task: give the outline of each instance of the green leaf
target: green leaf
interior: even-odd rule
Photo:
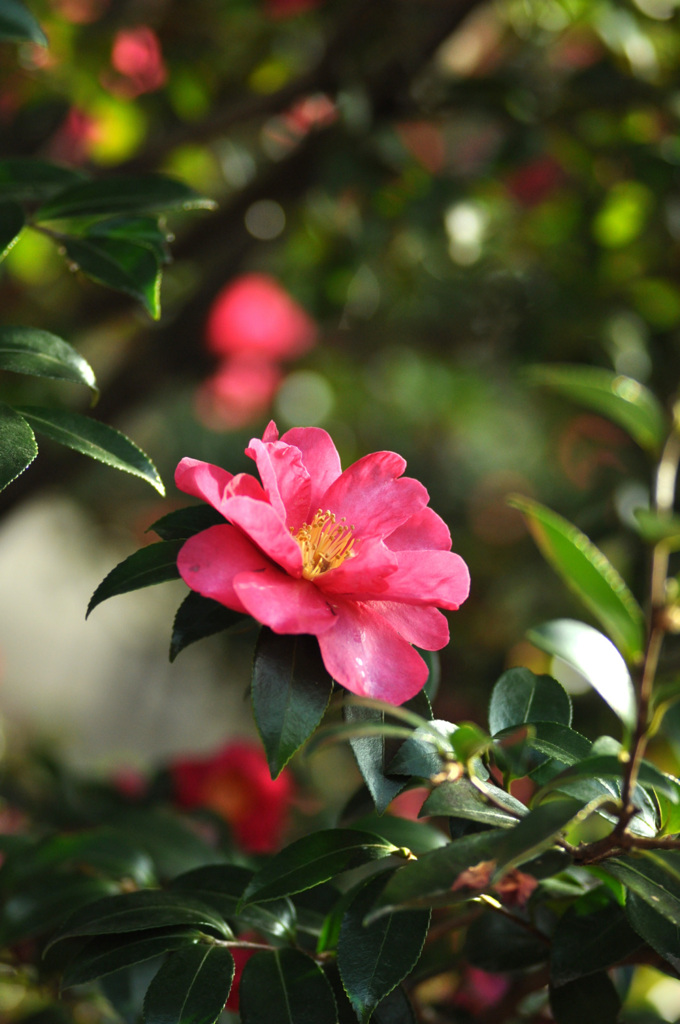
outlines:
[[[526,668],[513,668],[504,673],[496,683],[492,692],[489,710],[489,728],[492,735],[506,729],[528,723],[541,721],[559,723],[567,726],[571,724],[572,710],[570,697],[558,681],[547,675],[538,676]]]
[[[166,879],[208,864],[217,864],[225,860],[225,855],[192,827],[192,823],[177,813],[155,807],[126,807],[108,820],[115,827],[117,832],[131,839],[152,858],[159,876]]]
[[[36,213],[35,220],[40,221],[87,216],[101,216],[141,214],[194,209],[214,209],[216,204],[178,180],[159,175],[119,177],[81,183],[70,186],[43,205]]]
[[[222,631],[231,630],[235,631],[238,626],[246,626],[253,622],[250,618],[232,610],[209,598],[204,597],[196,592],[191,591],[181,604],[174,619],[170,648],[170,662],[174,661],[178,654],[191,644],[204,638]]]
[[[571,982],[562,986],[550,989],[550,1005],[556,1024],[618,1024],[621,1000],[613,983],[604,971]]]
[[[18,410],[36,432],[108,466],[138,477],[148,483],[164,497],[165,489],[155,466],[146,454],[125,435],[108,425],[79,414],[63,410],[34,406],[24,406]]]
[[[160,295],[161,273],[157,257],[152,249],[122,239],[105,237],[79,238],[60,236],[60,241],[73,269],[82,271],[85,275],[98,283],[132,296],[140,302],[155,321],[160,318]]]
[[[25,217],[23,209],[16,201],[10,199],[0,201],[0,263],[16,243],[25,224]]]
[[[171,954],[155,976],[148,989],[144,1002],[144,1024],[213,1024],[221,1014],[230,991],[235,971],[234,959],[228,949],[212,945],[195,945],[184,947]]]
[[[612,642],[596,629],[579,621],[568,619],[559,619],[535,627],[527,632],[528,639],[536,646],[552,655],[560,658],[576,669],[600,695],[625,725],[633,729],[637,712],[634,686],[624,660]]]
[[[142,937],[134,935],[96,937],[88,941],[69,962],[64,972],[61,983],[63,988],[86,983],[133,965],[198,942],[202,934],[195,930],[160,930],[157,934],[142,933]]]
[[[553,986],[561,986],[578,978],[599,972],[617,964],[636,950],[641,944],[640,938],[631,927],[622,908],[602,886],[576,900],[559,919],[552,938],[550,975]]]
[[[621,780],[626,769],[626,762],[615,755],[596,755],[579,761],[550,780],[543,788],[547,791],[574,780],[590,778],[613,778]],[[663,773],[651,763],[643,761],[639,766],[638,779],[641,786],[661,792],[674,803],[680,802],[680,785],[676,779]]]
[[[264,746],[272,778],[276,778],[295,753],[309,737],[323,717],[331,696],[333,684],[321,658],[317,638],[306,635],[279,635],[264,626],[260,632],[254,655],[251,693],[255,721]]]
[[[85,177],[82,172],[36,159],[22,158],[0,159],[0,197],[4,200],[10,199],[26,202],[34,202],[46,199],[69,186],[83,181]]]
[[[320,831],[300,838],[270,859],[255,875],[243,894],[243,904],[265,901],[303,891],[330,880],[340,873],[381,858],[396,852],[396,847],[375,835],[352,829],[330,829]]]
[[[565,799],[544,803],[533,809],[511,830],[506,831],[503,839],[496,852],[497,867],[496,874],[500,876],[511,868],[521,865],[552,845],[557,837],[573,822],[584,818],[590,810],[585,799]]]
[[[680,926],[680,851],[643,851],[635,856],[629,855],[607,860],[601,865],[601,869],[621,882],[654,910],[659,912],[674,925]]]
[[[183,541],[160,541],[134,552],[115,567],[97,587],[88,604],[87,617],[98,604],[111,597],[138,589],[179,578],[179,572],[177,568],[177,557]]]
[[[0,0],[0,40],[19,41],[27,40],[45,47],[49,44],[47,38],[36,19],[20,0]]]
[[[424,822],[412,820],[388,813],[380,815],[374,812],[353,821],[351,827],[364,831],[372,832],[399,848],[407,848],[417,855],[439,848],[447,844],[447,838],[441,830]]]
[[[430,911],[408,911],[384,915],[369,925],[364,925],[364,919],[373,907],[376,898],[384,887],[385,878],[370,878],[352,899],[343,917],[337,949],[338,966],[345,990],[362,1024],[368,1021],[374,1009],[413,969],[420,957],[429,927]]]
[[[522,513],[541,552],[571,590],[578,596],[604,627],[629,661],[636,662],[642,657],[644,641],[644,617],[641,609],[623,580],[601,551],[573,524],[541,504],[525,497],[513,496],[509,503]]]
[[[200,504],[178,509],[166,514],[151,525],[147,531],[154,531],[164,540],[185,540],[197,533],[216,525],[224,524],[226,519],[212,506],[205,504]]]
[[[295,936],[296,916],[295,905],[287,898],[273,900],[261,905],[250,905],[236,912],[245,890],[255,874],[252,870],[231,864],[220,864],[201,867],[182,874],[170,882],[170,889],[191,893],[208,905],[217,908],[228,921],[238,918],[239,924],[246,928],[251,928],[262,934],[293,940]]]
[[[445,782],[436,787],[425,802],[421,811],[421,815],[444,815],[479,822],[495,828],[511,828],[516,824],[518,819],[526,815],[529,811],[521,802],[498,787],[489,783],[483,784],[488,798],[466,777],[455,781]]]
[[[392,800],[405,787],[406,779],[402,777],[391,777],[387,774],[385,735],[373,735],[353,737],[349,740],[357,765],[379,813],[383,812]],[[343,705],[343,716],[346,724],[357,725],[362,723],[385,726],[385,712],[369,706],[351,703],[345,701]]]
[[[389,775],[401,775],[414,776],[428,779],[441,771],[446,760],[455,760],[451,738],[457,727],[451,723],[441,720],[431,720],[426,727],[420,727],[403,743],[390,763],[389,768]]]
[[[535,928],[528,929],[523,922],[488,910],[472,923],[465,936],[464,955],[471,965],[479,969],[492,973],[520,970],[534,967],[547,961],[550,953],[550,944],[548,938]]]
[[[207,931],[222,939],[233,939],[233,934],[221,915],[199,900],[181,892],[167,892],[159,890],[140,890],[103,898],[82,908],[71,916],[59,934],[53,939],[53,943],[76,936],[93,936],[140,932],[162,928],[188,927]]]
[[[257,952],[245,965],[240,984],[240,1013],[243,1024],[337,1024],[337,1010],[331,987],[318,965],[307,954],[295,949],[283,948],[270,951]]]
[[[119,892],[119,882],[80,875],[48,876],[42,875],[12,890],[4,901],[0,915],[0,944],[6,945],[32,938],[46,933],[61,925],[78,907],[91,905],[95,901]]]
[[[0,332],[0,369],[47,378],[62,380],[84,385],[91,389],[97,397],[99,393],[93,370],[84,358],[68,343],[56,336],[44,330],[27,327],[1,327]]]
[[[563,365],[541,365],[528,368],[528,379],[531,384],[545,387],[604,415],[622,428],[644,449],[656,456],[660,453],[669,430],[667,418],[662,407],[652,392],[635,380],[603,368]]]
[[[635,518],[638,531],[643,540],[653,545],[664,543],[669,550],[677,551],[680,547],[680,516],[674,515],[661,515],[647,508],[641,507],[634,510],[633,514]]]
[[[33,431],[26,419],[10,406],[0,401],[0,490],[4,489],[20,475],[31,463],[36,457],[38,450]]]
[[[85,233],[88,238],[105,238],[118,239],[144,247],[153,252],[159,264],[164,264],[170,262],[170,255],[168,244],[170,237],[167,232],[160,227],[157,217],[119,217],[106,219],[93,224],[89,223]]]
[[[658,905],[656,909],[648,902],[632,891],[627,893],[625,909],[628,920],[638,935],[673,967],[676,972],[680,972],[680,925],[671,921],[664,915],[662,906]]]

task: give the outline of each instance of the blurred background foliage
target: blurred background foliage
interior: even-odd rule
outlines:
[[[143,540],[146,527],[164,511],[186,503],[170,484],[175,464],[185,454],[236,470],[251,468],[242,449],[273,415],[279,426],[320,425],[334,436],[345,465],[369,451],[388,448],[406,456],[410,474],[423,480],[472,571],[473,595],[452,621],[452,643],[443,653],[439,717],[485,721],[485,698],[502,668],[521,663],[543,672],[547,661],[522,639],[525,628],[552,616],[582,614],[535,551],[518,514],[505,504],[510,491],[535,496],[580,525],[634,585],[643,582],[645,567],[630,527],[631,507],[644,502],[649,483],[642,455],[619,429],[531,386],[524,369],[532,363],[576,362],[612,368],[650,385],[668,405],[674,397],[680,359],[680,174],[680,28],[675,0],[167,0],[33,0],[29,5],[46,32],[50,46],[0,44],[0,156],[53,160],[101,176],[162,171],[217,201],[217,211],[171,215],[173,261],[164,273],[159,323],[120,295],[72,274],[48,237],[28,228],[3,263],[0,297],[4,323],[34,325],[65,337],[91,362],[103,393],[95,415],[131,435],[153,457],[170,490],[166,503],[152,497],[139,483],[50,448],[0,499],[6,525],[38,499],[53,503],[67,492],[79,507],[60,573],[72,571],[83,522],[123,557]],[[239,705],[248,677],[248,641],[229,640],[234,699]],[[11,399],[31,401],[47,387],[5,374],[1,385]],[[47,663],[17,668],[6,658],[4,687],[27,687]],[[23,561],[18,557],[3,575],[11,601]],[[50,592],[32,598],[23,646],[31,647],[31,616]],[[224,640],[211,647],[224,688]],[[177,669],[164,663],[137,671],[161,678]],[[89,671],[76,657],[64,677]],[[595,698],[580,714],[601,713]]]

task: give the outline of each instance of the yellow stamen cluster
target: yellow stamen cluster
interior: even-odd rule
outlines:
[[[290,529],[302,552],[303,570],[302,574],[305,579],[313,580],[323,573],[340,565],[348,558],[354,556],[353,546],[354,542],[353,532],[354,527],[346,524],[344,517],[338,522],[334,513],[318,509],[310,524],[306,523],[295,533]]]

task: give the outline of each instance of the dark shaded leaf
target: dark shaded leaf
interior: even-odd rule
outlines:
[[[144,1001],[144,1024],[214,1024],[223,1009],[231,988],[235,968],[233,956],[226,948],[203,944],[184,947],[171,954],[151,982]]]
[[[170,255],[168,245],[169,238],[168,233],[159,227],[158,217],[117,217],[103,220],[87,227],[86,235],[90,238],[107,238],[123,240],[147,248],[153,252],[159,264],[170,262]]]
[[[154,531],[164,540],[184,540],[197,533],[212,526],[226,523],[224,517],[210,505],[200,504],[178,509],[166,514],[151,525],[147,531]]]
[[[614,985],[607,974],[603,972],[578,979],[560,987],[550,987],[550,1005],[556,1024],[618,1024],[621,1001]]]
[[[406,848],[418,855],[443,846],[447,844],[447,838],[440,829],[422,822],[412,820],[388,813],[381,815],[374,813],[352,822],[352,827],[373,833],[401,848]]]
[[[71,345],[49,332],[39,329],[27,327],[1,327],[0,332],[0,369],[81,384],[87,386],[98,396],[98,390],[93,370],[90,366]]]
[[[381,735],[375,736],[356,736],[349,740],[358,767],[379,813],[383,812],[392,800],[405,787],[406,779],[402,777],[391,777],[387,774],[385,737]],[[362,723],[379,725],[385,725],[385,712],[378,709],[345,701],[343,705],[343,717],[347,724],[356,725]]]
[[[151,317],[156,320],[160,318],[160,293],[161,273],[157,257],[154,251],[148,247],[117,238],[102,237],[78,238],[60,235],[60,241],[73,267],[98,283],[129,295],[140,301]]]
[[[511,830],[505,831],[503,839],[496,851],[497,869],[499,873],[526,862],[551,845],[554,841],[570,823],[579,818],[587,805],[586,799],[563,799],[544,803],[533,809]]]
[[[0,260],[1,262],[17,241],[25,223],[25,217],[23,209],[16,201],[9,199],[0,201]]]
[[[165,489],[155,466],[146,454],[126,436],[110,426],[79,414],[67,411],[35,406],[25,406],[18,410],[36,432],[110,467],[126,472],[143,480],[164,496]]]
[[[582,601],[603,626],[628,660],[634,663],[642,656],[644,638],[644,616],[634,597],[621,577],[601,551],[575,526],[548,508],[529,498],[514,496],[509,503],[522,513],[541,552],[566,584]]]
[[[629,855],[610,859],[602,864],[601,869],[621,882],[654,910],[676,926],[680,926],[680,851],[642,851],[636,856]]]
[[[654,907],[635,892],[627,892],[625,910],[628,920],[638,935],[653,949],[673,967],[675,971],[680,972],[680,925],[668,919],[664,914],[661,906]]]
[[[126,836],[151,857],[160,877],[166,879],[208,864],[214,865],[225,860],[225,855],[211,845],[179,814],[157,808],[146,808],[128,807],[109,820],[119,834]]]
[[[364,925],[364,919],[373,907],[376,898],[384,887],[385,878],[370,878],[353,897],[343,917],[337,949],[338,966],[344,987],[360,1021],[367,1022],[376,1007],[412,970],[420,957],[429,927],[430,912],[425,910],[403,912],[383,915],[370,925]]]
[[[451,739],[451,735],[456,731],[456,726],[446,721],[434,720],[429,723],[427,728],[420,727],[403,743],[390,763],[388,771],[390,775],[404,775],[428,778],[441,772],[446,760],[455,760]],[[433,729],[441,735],[440,741],[433,733]]]
[[[654,545],[663,542],[669,549],[674,551],[680,549],[680,516],[674,515],[661,515],[647,508],[642,507],[634,510],[634,515],[639,533],[643,540]]]
[[[465,938],[464,951],[466,957],[473,966],[492,973],[531,968],[547,961],[550,954],[550,943],[547,936],[543,936],[537,929],[525,927],[525,923],[507,916],[487,911],[474,921],[468,930]]]
[[[91,878],[81,875],[71,875],[57,879],[53,876],[42,876],[14,889],[5,900],[0,915],[0,944],[10,944],[44,934],[61,925],[78,907],[89,905],[103,897],[119,892],[119,883],[110,880]]]
[[[295,949],[284,948],[277,950],[258,952],[246,963],[240,983],[240,1013],[243,1024],[337,1024],[336,1004],[328,981],[318,965],[309,956]]]
[[[351,829],[331,829],[317,832],[299,839],[278,853],[257,872],[243,894],[243,904],[260,902],[300,892],[329,880],[343,872],[396,852],[396,848],[390,843],[373,834]]]
[[[84,216],[149,213],[176,210],[203,209],[215,209],[215,203],[195,191],[180,181],[159,175],[148,175],[136,177],[119,177],[72,185],[51,199],[37,211],[36,220],[41,221]]]
[[[39,452],[33,431],[26,419],[15,410],[4,402],[0,402],[0,491],[17,478],[31,463]]]
[[[163,929],[156,934],[145,932],[140,935],[106,936],[93,938],[84,945],[69,963],[62,977],[62,988],[85,983],[164,954],[198,942],[202,934],[196,930],[167,930]]]
[[[313,732],[323,716],[330,700],[333,684],[321,658],[317,638],[305,635],[279,635],[264,626],[260,632],[254,655],[251,695],[255,720],[264,746],[272,778],[276,778],[291,758]]]
[[[170,649],[170,662],[174,661],[178,654],[191,644],[211,635],[224,631],[247,626],[253,622],[250,618],[232,610],[212,599],[191,591],[180,606],[174,618]]]
[[[44,47],[48,45],[47,38],[36,19],[20,0],[0,0],[0,40],[17,41],[30,41]]]
[[[88,604],[87,615],[99,604],[110,597],[171,580],[180,578],[177,566],[177,556],[182,545],[182,541],[159,541],[135,552],[114,568],[97,587]]]
[[[0,198],[33,202],[45,199],[71,185],[84,180],[85,176],[80,172],[73,169],[35,159],[22,158],[0,159]]]
[[[552,939],[551,962],[551,981],[554,986],[561,986],[578,978],[605,970],[624,959],[641,945],[640,938],[628,923],[624,910],[607,892],[600,888],[576,900],[559,920]]]
[[[559,682],[547,675],[537,675],[526,668],[513,668],[504,673],[496,683],[492,692],[489,710],[489,729],[492,735],[506,729],[528,723],[541,721],[558,723],[567,726],[571,724],[572,710],[570,697]]]

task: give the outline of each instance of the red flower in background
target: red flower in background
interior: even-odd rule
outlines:
[[[130,98],[161,88],[167,80],[167,69],[163,60],[161,45],[155,32],[145,24],[134,28],[121,30],[116,34],[113,45],[111,59],[112,66],[124,79],[113,84],[113,90]]]
[[[566,177],[564,170],[557,160],[550,156],[544,155],[527,162],[515,170],[507,180],[507,186],[510,193],[521,206],[528,208],[534,207],[548,198],[559,188],[564,184]]]
[[[196,395],[197,410],[201,420],[211,429],[234,429],[245,425],[254,420],[268,409],[282,378],[281,370],[274,362],[238,357],[224,362],[213,375],[206,380]]]
[[[272,781],[264,752],[255,742],[239,740],[230,743],[215,753],[206,757],[178,758],[169,766],[176,803],[184,809],[200,807],[212,810],[228,822],[237,843],[244,851],[252,853],[266,853],[274,851],[279,845],[288,820],[288,816],[294,792],[292,775],[285,770]]]
[[[469,593],[469,573],[463,559],[451,551],[451,536],[445,523],[427,506],[429,494],[419,481],[402,476],[407,464],[397,453],[382,451],[365,456],[343,472],[338,453],[329,435],[320,428],[294,428],[280,438],[272,421],[261,439],[253,439],[245,453],[256,462],[262,483],[250,474],[234,475],[216,466],[185,457],[175,470],[177,488],[211,503],[227,521],[193,536],[182,546],[178,558],[179,574],[192,589],[235,610],[248,614],[280,634],[311,634],[317,636],[323,661],[330,675],[351,692],[400,704],[416,694],[427,681],[428,667],[412,645],[431,650],[443,648],[449,640],[448,622],[438,608],[457,609]]]
[[[264,5],[266,13],[271,17],[281,19],[291,17],[320,6],[322,0],[264,0]]]

